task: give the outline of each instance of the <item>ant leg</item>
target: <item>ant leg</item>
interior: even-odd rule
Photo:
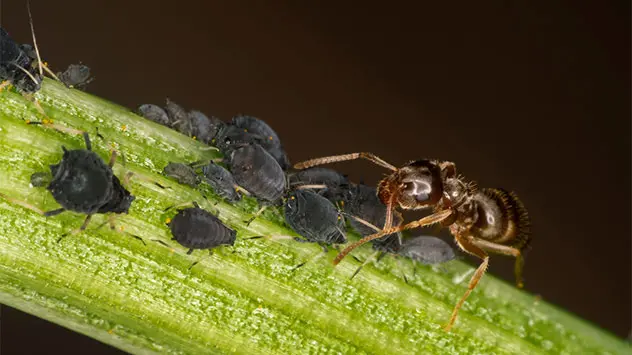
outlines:
[[[391,170],[396,172],[397,168],[396,167],[388,163],[374,154],[366,152],[361,152],[357,153],[354,153],[330,156],[312,159],[302,162],[295,164],[293,168],[301,170],[308,168],[319,165],[358,159],[365,159],[370,161],[375,164]]]
[[[448,209],[433,214],[407,224],[383,230],[375,234],[363,238],[353,243],[347,247],[337,255],[333,262],[335,266],[347,255],[354,249],[375,239],[391,234],[406,230],[425,226],[440,222],[448,217],[452,214],[452,210]]]
[[[46,216],[45,212],[38,208],[23,201],[12,198],[4,194],[5,193],[0,193],[0,197],[1,197],[9,202],[23,207],[31,210],[41,215]],[[61,209],[61,212],[58,213],[60,213],[64,211],[64,209]]]
[[[483,240],[477,239],[473,239],[472,242],[479,247],[487,251],[505,255],[514,256],[516,259],[514,273],[515,271],[516,284],[518,288],[523,288],[524,284],[522,274],[524,263],[524,257],[519,249]]]
[[[455,306],[453,310],[452,314],[448,323],[444,328],[445,331],[450,331],[456,319],[460,309],[467,298],[476,286],[488,267],[489,257],[485,251],[474,244],[469,239],[457,234],[455,237],[457,243],[462,250],[466,252],[482,259],[483,261],[476,270],[470,281],[466,292]]]

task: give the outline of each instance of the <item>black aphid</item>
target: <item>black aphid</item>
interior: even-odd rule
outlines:
[[[324,185],[327,187],[323,189],[314,189],[326,198],[335,203],[339,203],[344,198],[343,193],[349,189],[350,183],[345,176],[331,169],[319,167],[315,167],[288,174],[290,186],[292,187],[310,185]]]
[[[86,229],[92,215],[96,213],[127,213],[135,197],[128,192],[121,184],[118,178],[113,174],[112,167],[116,158],[114,154],[107,165],[101,157],[91,150],[91,144],[88,134],[84,132],[84,138],[87,149],[68,150],[62,146],[64,154],[60,163],[50,166],[53,178],[47,188],[62,208],[43,213],[47,216],[54,216],[67,210],[82,213],[88,215],[80,230]]]
[[[90,69],[88,66],[81,64],[72,64],[63,72],[57,73],[57,77],[67,86],[71,88],[75,88],[79,89],[84,90],[87,85],[95,79],[90,76]]]
[[[346,242],[346,237],[344,231],[344,220],[338,210],[330,201],[313,191],[305,189],[298,189],[290,192],[284,205],[284,210],[285,220],[293,230],[303,237],[305,241],[318,243],[322,246],[333,244],[341,244]]]
[[[456,255],[451,245],[439,238],[431,236],[418,236],[407,239],[402,245],[398,253],[400,255],[406,257],[423,264],[437,264],[450,261],[456,258]]]
[[[38,63],[37,58],[32,57],[33,51],[31,45],[20,45],[11,38],[6,30],[0,27],[0,80],[3,82],[1,88],[11,83],[19,90],[26,93],[34,92],[40,89],[43,76],[38,69]]]
[[[194,207],[180,210],[178,212],[168,224],[173,235],[173,239],[183,246],[189,249],[187,254],[191,254],[194,249],[211,249],[221,245],[233,245],[236,238],[236,231],[225,226],[220,219],[207,211],[201,208],[194,202]]]
[[[369,186],[362,184],[352,184],[343,194],[343,202],[345,214],[358,217],[381,229],[385,225],[386,207],[379,198],[375,187]],[[399,239],[398,234],[392,234],[372,241],[375,250],[390,249],[398,244],[393,244],[393,237]],[[351,217],[347,219],[354,230],[363,236],[374,234],[376,229],[363,223]],[[393,225],[397,226],[403,221],[402,217],[398,214],[393,214]]]
[[[170,122],[170,126],[177,131],[187,136],[193,136],[193,126],[189,115],[185,109],[171,100],[167,98],[166,101],[165,112],[166,110]]]
[[[222,154],[230,161],[231,154],[237,149],[245,145],[254,144],[259,144],[263,143],[263,138],[260,136],[249,132],[245,129],[229,124],[226,124],[221,127],[216,135],[210,143],[217,147]]]
[[[237,184],[247,190],[260,201],[270,203],[275,203],[279,201],[286,189],[287,184],[285,175],[278,163],[273,157],[258,144],[250,144],[241,147],[233,151],[230,157],[230,169]]]
[[[192,134],[194,136],[200,141],[206,144],[211,144],[212,141],[217,135],[225,123],[218,118],[211,116],[210,118],[201,112],[196,110],[191,110],[188,114],[190,122],[191,122]]]
[[[181,163],[170,162],[162,171],[169,177],[174,179],[180,183],[180,184],[184,184],[192,187],[196,187],[200,182],[200,177],[196,173],[194,169],[189,165]]]
[[[236,202],[241,200],[242,195],[238,192],[239,188],[232,174],[223,167],[213,162],[211,162],[202,168],[202,172],[205,180],[219,196],[231,202]]]
[[[281,142],[277,134],[267,123],[260,119],[252,116],[244,115],[238,115],[232,118],[232,124],[237,127],[247,130],[247,132],[254,134],[260,137],[262,141],[258,143],[275,158],[283,170],[288,170],[290,163],[286,153],[281,144]]]
[[[138,107],[138,112],[139,114],[147,119],[157,123],[165,126],[169,126],[170,122],[169,117],[164,109],[156,105],[152,104],[144,104]]]

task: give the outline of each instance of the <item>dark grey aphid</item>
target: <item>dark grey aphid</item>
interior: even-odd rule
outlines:
[[[286,178],[282,169],[274,158],[258,144],[249,144],[241,147],[233,151],[230,157],[230,164],[229,168],[233,175],[237,184],[247,190],[255,197],[261,201],[271,203],[275,203],[279,201],[286,189]]]
[[[189,249],[187,254],[191,254],[194,249],[211,249],[221,245],[233,245],[236,238],[236,231],[225,226],[220,219],[194,203],[195,208],[187,208],[179,211],[168,224],[173,235],[173,239],[183,246]]]
[[[174,179],[181,184],[187,185],[191,187],[196,187],[200,182],[200,178],[192,167],[186,164],[180,163],[170,162],[163,170],[164,174],[169,177]]]
[[[450,244],[437,237],[429,236],[417,236],[406,240],[399,251],[398,254],[424,264],[436,264],[450,261],[456,258],[454,250]]]
[[[161,125],[168,126],[170,125],[170,121],[166,111],[162,108],[156,105],[152,104],[144,104],[138,107],[138,113],[147,119],[157,123]]]
[[[237,127],[245,129],[249,133],[254,134],[262,138],[260,144],[275,158],[283,170],[288,170],[290,163],[286,153],[277,134],[267,123],[260,119],[253,116],[242,115],[238,115],[232,118],[232,124]]]
[[[232,153],[237,149],[245,145],[254,144],[260,144],[264,140],[260,136],[250,133],[245,129],[232,125],[223,125],[215,137],[211,142],[212,145],[216,146],[225,157],[229,160]]]
[[[71,64],[63,73],[61,72],[57,73],[58,78],[67,86],[71,88],[75,88],[79,89],[84,90],[87,85],[95,79],[90,76],[90,69],[88,66],[81,64]]]
[[[315,167],[288,174],[290,187],[309,185],[326,185],[326,189],[314,189],[334,203],[338,203],[344,198],[343,193],[349,189],[350,183],[346,177],[332,169],[319,167]]]
[[[170,123],[170,127],[183,134],[187,136],[193,136],[193,126],[189,115],[185,109],[179,105],[167,98],[166,101],[165,111],[166,111],[169,118]]]
[[[212,140],[216,137],[220,130],[225,124],[225,123],[218,118],[211,116],[210,118],[201,112],[196,110],[193,110],[188,113],[189,117],[192,127],[192,135],[196,137],[200,141],[206,144],[211,144]]]
[[[64,155],[60,163],[50,166],[53,178],[47,188],[62,208],[51,211],[45,212],[45,216],[54,216],[67,210],[82,213],[89,215],[81,229],[86,228],[92,214],[99,213],[127,213],[135,197],[121,185],[119,179],[113,173],[111,166],[113,159],[109,165],[104,162],[102,158],[92,151],[88,133],[83,133],[87,149],[68,150],[63,146]]]
[[[362,184],[352,184],[343,194],[344,211],[347,214],[358,217],[381,229],[385,225],[386,207],[378,198],[376,188]],[[374,229],[360,222],[353,218],[347,218],[352,228],[362,236],[370,235],[376,233]],[[378,250],[394,246],[392,237],[399,239],[398,234],[392,234],[372,241],[374,248]],[[399,225],[403,220],[399,214],[395,213],[393,216],[393,226]]]
[[[341,244],[346,242],[346,237],[344,231],[344,220],[338,210],[330,201],[313,191],[305,189],[298,189],[290,192],[284,205],[284,209],[285,221],[289,224],[292,229],[303,237],[305,241],[318,243],[322,245],[335,244]]]
[[[241,200],[242,196],[237,190],[237,184],[232,174],[223,167],[211,161],[208,165],[202,167],[202,171],[205,180],[219,196],[231,202],[236,202]]]
[[[18,90],[28,93],[34,92],[40,89],[43,77],[38,69],[38,63],[37,58],[32,55],[33,51],[31,45],[20,45],[11,38],[6,30],[0,27],[0,81],[12,83]]]

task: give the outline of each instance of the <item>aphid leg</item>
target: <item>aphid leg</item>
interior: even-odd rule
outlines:
[[[244,188],[240,186],[236,185],[234,186],[235,190],[235,191],[240,192],[245,195],[250,196],[251,196],[251,193]]]
[[[472,242],[477,246],[486,251],[506,255],[513,256],[516,258],[515,267],[515,272],[516,284],[518,288],[523,288],[524,284],[522,274],[524,263],[524,257],[519,249],[483,240],[479,239],[473,239]]]
[[[455,237],[457,243],[462,250],[466,252],[482,259],[482,262],[476,270],[471,278],[466,292],[455,306],[449,321],[447,325],[443,326],[445,331],[450,331],[458,315],[460,309],[467,298],[476,286],[488,267],[489,257],[485,251],[472,243],[471,239],[465,237],[458,234]]]
[[[356,270],[350,278],[351,279],[353,279],[361,270],[364,266],[373,261],[377,259],[376,258],[380,252],[381,251],[377,251],[373,253],[368,257],[366,259]]]
[[[91,221],[92,215],[90,214],[91,215],[87,215],[83,223],[80,228],[74,230],[69,233],[64,234],[57,240],[57,244],[58,243],[64,238],[69,235],[74,235],[79,233],[85,230]],[[56,210],[54,211],[50,211],[53,212],[58,211]]]
[[[108,162],[108,165],[110,168],[115,164],[117,157],[118,154],[116,150],[113,150],[112,149],[110,158]]]
[[[141,241],[145,246],[147,245],[143,238],[139,236],[133,234],[127,233],[125,233],[132,237],[136,239]]]
[[[43,120],[45,121],[37,122],[27,122],[27,124],[34,125],[42,125],[42,126],[54,129],[58,131],[70,134],[83,135],[81,134],[87,133],[84,131],[75,129],[55,124],[48,120]]]
[[[307,185],[302,185],[295,187],[296,190],[303,189],[326,189],[327,187],[327,185],[323,184],[305,184]]]
[[[316,261],[321,258],[327,254],[327,251],[326,246],[320,245],[325,248],[323,253],[318,253],[314,256],[308,260],[304,262],[297,265],[290,270],[290,272],[292,272],[305,265],[308,263],[311,263]],[[301,240],[301,242],[307,242],[309,241],[304,240]]]
[[[24,201],[12,198],[2,193],[0,193],[0,197],[1,197],[9,202],[23,207],[31,210],[41,215],[46,216],[45,212],[38,208]],[[64,210],[63,208],[61,212],[65,211]]]
[[[371,153],[365,152],[360,152],[358,153],[354,153],[324,157],[312,159],[302,162],[295,164],[293,168],[301,170],[308,168],[319,165],[358,159],[365,159],[370,161],[378,165],[396,172],[397,168],[396,167],[388,163],[377,156]]]
[[[375,234],[363,238],[353,243],[347,247],[337,255],[333,262],[335,266],[350,252],[354,249],[375,239],[377,239],[387,235],[410,229],[421,227],[439,222],[445,219],[453,213],[449,208],[412,222],[385,230],[383,230]]]
[[[268,206],[263,206],[249,219],[243,222],[247,225],[245,226],[248,226],[257,218],[266,210]]]
[[[186,254],[188,255],[193,254],[191,253],[195,250],[191,248],[191,249],[188,250]]]
[[[196,261],[191,264],[188,268],[188,270],[191,270],[191,268],[200,262],[201,262],[204,257],[204,256],[202,257]],[[207,256],[212,256],[213,254],[212,250],[209,250],[209,252]]]
[[[43,213],[44,216],[49,217],[57,215],[67,210],[63,208],[58,208],[60,209],[50,210],[52,211],[47,211]]]

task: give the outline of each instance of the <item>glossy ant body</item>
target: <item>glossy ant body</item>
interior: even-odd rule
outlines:
[[[381,180],[377,188],[377,194],[381,201],[387,206],[385,224],[381,232],[365,237],[344,249],[334,260],[335,266],[352,250],[372,240],[404,230],[421,227],[436,223],[448,228],[462,250],[483,260],[472,277],[467,290],[454,309],[445,330],[449,332],[455,321],[459,310],[486,271],[489,261],[488,251],[516,257],[515,270],[517,286],[523,288],[522,276],[523,260],[522,252],[530,240],[530,221],[525,207],[515,194],[501,189],[491,188],[478,189],[473,183],[465,182],[461,176],[457,176],[455,164],[451,162],[431,160],[417,160],[397,168],[371,153],[352,153],[341,155],[318,158],[296,164],[293,168],[302,169],[324,164],[357,159],[366,159],[393,172]],[[428,216],[404,225],[392,227],[394,209],[398,206],[404,210],[416,210],[432,208],[434,213]]]

